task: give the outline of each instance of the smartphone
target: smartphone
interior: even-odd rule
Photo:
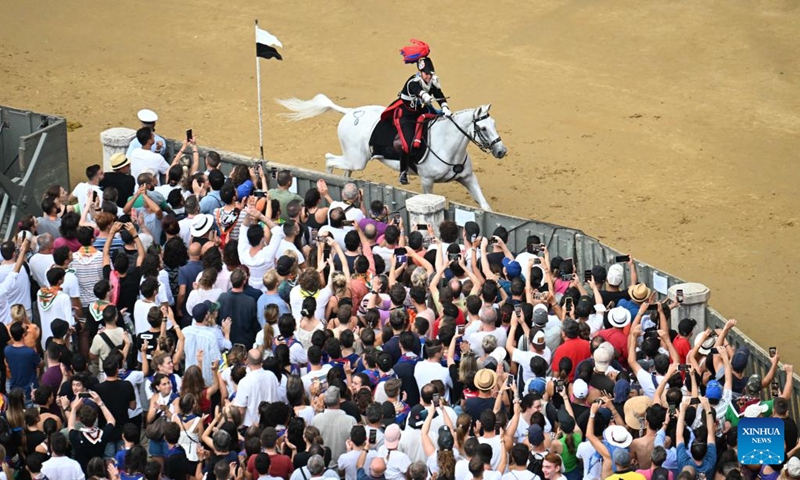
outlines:
[[[689,370],[689,365],[687,364],[679,364],[678,367],[678,371],[681,372],[688,372]]]
[[[434,393],[436,394],[433,394],[432,401],[433,406],[438,408],[440,405],[440,398],[438,393]]]
[[[315,241],[318,243],[324,243],[326,242],[328,237],[326,236],[321,236],[317,235]]]
[[[94,202],[96,202],[98,197],[98,194],[96,190],[92,190],[93,203]]]
[[[370,430],[369,437],[369,444],[373,445],[376,444],[377,440],[376,434],[377,436],[377,430],[373,428]]]
[[[535,258],[534,259],[533,264],[536,265],[541,264],[541,258],[537,257]]]
[[[193,130],[191,129],[187,129],[186,132],[186,138],[187,142],[190,142],[192,140],[193,136]]]
[[[417,226],[416,226],[418,231],[427,231],[428,227],[428,225],[426,224],[417,224]]]
[[[352,226],[354,225],[354,221],[352,220],[344,220],[342,223],[343,226]]]
[[[460,335],[464,335],[465,329],[465,325],[458,325],[457,328],[457,334]]]
[[[521,304],[515,304],[514,307],[514,311],[516,315],[520,315],[522,311],[521,308],[522,307]]]
[[[560,279],[563,281],[569,282],[572,281],[573,277],[574,276],[570,273],[565,273],[560,275]]]
[[[509,386],[511,386],[514,380],[514,378],[513,376],[509,374],[507,378],[506,383]]]
[[[719,353],[718,348],[714,347],[710,349],[710,354],[717,354]]]
[[[654,303],[654,304],[649,305],[647,311],[656,312],[658,311],[658,305]]]
[[[531,244],[533,245],[529,245],[527,249],[528,253],[535,254],[537,254],[541,252],[544,246],[544,244],[540,244],[536,245],[537,244]]]
[[[777,348],[775,347],[769,347],[769,354],[770,358],[774,358],[777,352]]]
[[[590,270],[585,270],[584,273],[584,280],[585,282],[589,282],[591,280],[592,276],[592,271]]]
[[[561,380],[557,380],[555,383],[555,391],[559,393],[563,391],[564,389],[564,382]]]
[[[682,289],[677,289],[676,292],[676,301],[679,303],[683,303],[684,301],[684,293]]]
[[[395,225],[399,225],[400,221],[400,216],[399,214],[396,214],[392,215],[392,224]]]
[[[328,382],[326,378],[322,378],[324,379],[320,379],[320,387],[323,392],[327,390],[328,386]]]
[[[572,309],[573,305],[573,298],[571,297],[565,297],[564,308],[568,311]]]
[[[670,417],[674,417],[676,414],[676,406],[673,404],[669,404],[668,409],[669,415]]]
[[[272,179],[276,179],[277,177],[277,168],[275,167],[271,167],[270,170],[271,177]]]
[[[615,262],[618,263],[624,263],[630,261],[630,255],[621,255],[615,257]]]
[[[448,261],[451,262],[455,261],[457,262],[460,258],[460,254],[456,253],[448,253]]]
[[[265,198],[267,194],[267,192],[260,190],[256,190],[253,192],[253,196],[256,198]]]
[[[88,392],[80,392],[78,395],[79,398],[86,399],[91,398],[91,394]]]

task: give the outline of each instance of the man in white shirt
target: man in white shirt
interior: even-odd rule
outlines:
[[[401,438],[402,432],[397,424],[393,423],[387,427],[384,433],[384,445],[378,450],[377,455],[386,461],[386,470],[385,474],[386,480],[405,480],[405,474],[411,464],[410,458],[404,453],[397,449]]]
[[[339,471],[344,473],[345,480],[357,480],[357,461],[363,450],[368,439],[366,429],[361,425],[355,425],[350,432],[350,437],[346,442],[347,452],[339,456],[338,461],[338,467]],[[367,454],[365,464],[369,464],[377,454],[374,450],[370,450]]]
[[[278,400],[278,381],[273,373],[262,368],[262,353],[256,349],[251,349],[248,353],[248,373],[239,383],[237,393],[233,404],[240,409],[244,419],[244,425],[248,427],[259,422],[258,408],[262,401],[272,403]]]
[[[153,131],[150,128],[144,127],[137,131],[136,136],[137,139],[143,146],[133,150],[128,156],[131,162],[131,175],[138,181],[139,174],[146,170],[154,174],[157,184],[160,184],[160,175],[166,174],[170,167],[162,155],[150,151],[155,139]]]
[[[549,365],[552,357],[552,353],[545,343],[545,335],[543,331],[537,328],[526,335],[521,335],[519,343],[525,346],[524,350],[515,345],[514,339],[516,331],[520,324],[520,320],[525,321],[521,317],[521,311],[520,316],[512,315],[510,329],[508,333],[508,338],[505,347],[510,354],[511,360],[520,366],[523,374],[522,379],[526,383],[536,377],[530,367],[531,359],[536,356],[541,356]]]
[[[274,256],[278,258],[286,254],[287,251],[293,251],[297,256],[298,268],[303,269],[305,266],[305,258],[302,252],[298,249],[294,243],[296,238],[300,233],[300,227],[296,222],[290,219],[291,220],[286,220],[282,227],[282,238],[277,238],[278,242],[279,242]]]
[[[310,367],[310,371],[301,377],[307,396],[311,398],[310,386],[316,380],[322,384],[327,382],[327,373],[333,367],[329,364],[322,365],[322,359],[323,351],[318,347],[313,345],[307,350],[308,363]]]
[[[52,453],[52,457],[42,464],[41,473],[51,480],[84,480],[85,476],[80,464],[67,456],[69,445],[67,438],[64,434],[58,432],[53,434],[50,440]]]
[[[352,427],[356,425],[356,420],[340,409],[340,403],[341,399],[339,387],[331,386],[324,392],[324,399],[325,411],[315,416],[311,423],[311,425],[319,429],[321,435],[325,446],[331,448],[331,458],[337,461],[342,454],[346,452],[346,440]],[[241,382],[238,390],[241,391]]]
[[[344,212],[346,220],[356,223],[366,217],[364,209],[363,196],[361,192],[354,183],[348,183],[343,188],[341,194],[342,201],[336,201],[332,202],[329,208],[329,223],[332,218],[330,213],[337,208],[341,208]],[[354,228],[348,225],[344,230],[348,231]],[[360,203],[360,207],[355,206]]]
[[[66,321],[70,326],[74,326],[74,321],[72,307],[72,303],[70,297],[65,293],[60,288],[64,281],[65,271],[57,266],[47,272],[47,278],[50,285],[55,285],[52,287],[42,287],[37,294],[37,303],[41,324],[41,345],[44,350],[46,340],[52,335],[51,324],[54,320],[59,319]]]
[[[442,342],[438,339],[426,341],[424,348],[427,356],[426,360],[417,362],[414,369],[414,376],[421,393],[424,386],[430,383],[434,380],[441,380],[445,385],[445,399],[449,400],[450,389],[453,385],[448,368],[441,365],[441,361],[444,349]]]
[[[481,309],[479,313],[481,321],[480,324],[480,330],[469,335],[468,339],[472,352],[479,357],[482,357],[485,353],[482,346],[483,338],[489,335],[495,336],[498,345],[505,345],[507,341],[507,333],[503,327],[497,328],[496,323],[497,314],[494,308],[490,305],[484,305]]]
[[[39,286],[47,285],[46,274],[48,270],[54,265],[53,254],[53,236],[48,233],[44,233],[37,236],[38,252],[31,257],[28,263],[31,271],[31,275]]]
[[[155,128],[158,117],[154,111],[147,109],[143,109],[136,113],[142,127],[146,127],[155,133]],[[149,148],[152,152],[160,154],[163,156],[166,152],[166,140],[162,137],[154,133],[155,139],[154,144]],[[130,158],[130,156],[135,149],[141,148],[143,144],[139,142],[138,137],[132,140],[126,153],[126,157]]]
[[[102,188],[98,185],[104,179],[104,173],[101,166],[97,164],[93,164],[86,168],[85,172],[88,181],[77,184],[73,190],[72,195],[76,197],[78,201],[78,205],[82,208],[86,205],[89,195],[93,195],[96,193],[97,196],[102,199]]]
[[[0,263],[0,293],[3,293],[3,297],[0,301],[0,318],[7,325],[11,323],[10,312],[10,307],[17,304],[21,304],[25,309],[29,319],[33,318],[31,313],[30,281],[27,273],[17,274],[24,268],[22,264],[24,262],[25,252],[16,253],[16,245],[11,241],[5,241],[0,246],[0,255],[2,259]],[[25,244],[28,245],[27,239]]]

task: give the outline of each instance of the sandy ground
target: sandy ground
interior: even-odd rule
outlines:
[[[495,210],[577,227],[668,271],[711,287],[713,304],[763,346],[777,345],[786,360],[800,360],[800,345],[792,311],[783,304],[799,289],[798,206],[800,107],[799,85],[800,3],[788,1],[633,2],[543,1],[533,2],[447,0],[433,3],[367,2],[188,1],[76,2],[0,0],[0,104],[59,114],[83,126],[71,133],[72,182],[81,181],[83,167],[100,159],[99,131],[112,126],[136,126],[135,111],[147,107],[159,112],[159,133],[178,138],[190,126],[204,144],[256,156],[257,152],[253,18],[283,41],[285,62],[262,62],[267,155],[276,161],[323,169],[325,151],[338,152],[335,113],[297,124],[284,123],[271,99],[325,93],[344,106],[390,103],[410,71],[396,51],[413,36],[431,43],[435,65],[454,109],[489,103],[510,154],[501,162],[471,149],[484,191]],[[377,163],[358,176],[394,183],[396,177]],[[436,190],[457,201],[471,203],[461,186],[445,186]]]

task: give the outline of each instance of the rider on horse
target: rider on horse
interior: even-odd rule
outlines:
[[[421,145],[422,128],[425,121],[436,116],[431,111],[431,104],[435,100],[441,108],[442,114],[448,116],[452,115],[440,86],[439,78],[435,75],[433,64],[428,55],[430,51],[428,45],[423,42],[411,39],[413,46],[406,47],[400,51],[406,63],[416,63],[418,71],[406,81],[398,99],[389,106],[382,115],[383,119],[391,117],[400,138],[402,147],[400,163],[400,175],[399,180],[401,184],[408,184],[407,169],[415,149]]]

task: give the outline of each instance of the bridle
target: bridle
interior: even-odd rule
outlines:
[[[470,135],[456,123],[452,116],[447,117],[453,124],[468,140],[474,144],[485,153],[490,153],[493,146],[502,141],[500,136],[498,135],[495,139],[491,140],[485,136],[481,129],[479,128],[478,123],[490,117],[488,110],[485,114],[479,117],[473,116],[472,127],[474,134]]]

